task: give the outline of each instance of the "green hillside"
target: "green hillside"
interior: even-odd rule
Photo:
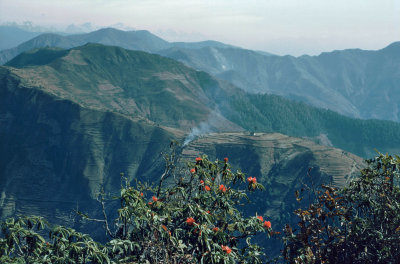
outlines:
[[[97,43],[122,47],[128,49],[156,53],[179,61],[192,68],[206,72],[217,78],[225,80],[249,93],[276,94],[292,100],[302,101],[317,107],[331,110],[350,117],[366,119],[379,119],[396,121],[400,120],[399,104],[400,96],[397,90],[400,80],[398,69],[400,64],[399,56],[400,52],[399,42],[395,42],[383,49],[372,51],[353,49],[323,53],[318,56],[278,56],[240,48],[214,41],[206,41],[189,43],[181,42],[168,42],[144,30],[132,31],[123,31],[111,28],[105,28],[89,33],[65,36],[54,34],[42,34],[11,49],[0,51],[0,64],[4,64],[23,52],[38,48],[49,47],[73,48],[88,43]]]
[[[330,111],[316,108],[303,103],[291,101],[275,95],[259,94],[249,94],[227,83],[218,80],[203,72],[193,70],[176,61],[153,54],[97,44],[89,44],[68,50],[42,49],[21,54],[7,64],[10,70],[21,78],[23,83],[91,108],[120,113],[125,115],[145,118],[155,123],[188,131],[203,122],[209,126],[208,131],[237,131],[242,130],[266,132],[280,132],[291,136],[311,138],[320,143],[334,146],[365,157],[373,156],[375,148],[383,152],[397,152],[400,148],[400,124],[388,121],[352,119]]]
[[[221,159],[225,157],[266,186],[268,191],[253,197],[256,203],[248,206],[247,214],[261,213],[279,224],[289,218],[289,211],[295,207],[294,192],[305,179],[310,166],[317,182],[331,182],[341,186],[362,167],[362,159],[344,150],[369,157],[375,147],[382,151],[399,152],[399,124],[392,122],[353,119],[276,96],[249,94],[231,84],[218,80],[206,73],[192,69],[177,61],[157,55],[97,44],[86,45],[66,50],[50,48],[33,50],[19,55],[0,69],[0,193],[0,218],[21,214],[40,214],[58,224],[63,224],[93,234],[95,239],[105,238],[100,226],[78,221],[73,211],[78,209],[96,217],[102,217],[102,212],[95,199],[102,187],[111,196],[117,193],[121,185],[119,173],[123,171],[130,181],[155,182],[163,174],[164,162],[159,153],[165,153],[171,140],[188,143],[178,149],[181,159],[178,167],[202,153]],[[108,213],[118,206],[115,202],[106,207]],[[309,139],[322,143],[343,149],[316,144]],[[265,134],[259,132],[278,132],[286,134],[272,133]]]
[[[319,109],[300,102],[290,101],[281,97],[273,95],[252,95],[248,95],[245,100],[241,97],[234,98],[230,99],[229,107],[224,112],[227,118],[232,121],[249,130],[253,130],[265,132],[279,132],[288,135],[298,137],[309,137],[322,144],[331,145],[365,157],[370,157],[376,154],[374,150],[375,149],[385,152],[395,153],[400,150],[400,124],[396,122],[377,120],[366,120],[350,118],[339,114],[330,110]],[[326,141],[317,138],[322,136],[328,140]]]
[[[380,119],[396,121],[400,120],[399,104],[400,96],[398,89],[400,78],[399,68],[400,62],[400,43],[396,42],[381,50],[371,51],[355,49],[329,52],[325,52],[318,56],[266,56],[254,51],[234,48],[206,47],[195,49],[174,48],[158,51],[159,54],[178,60],[193,68],[207,72],[218,78],[225,80],[250,93],[274,94],[301,101],[315,106],[332,110],[351,117],[367,119]]]
[[[120,113],[130,116],[140,116],[159,124],[188,130],[200,122],[206,120],[208,115],[215,106],[215,102],[205,92],[219,85],[211,76],[191,69],[171,59],[143,52],[126,50],[121,48],[104,46],[99,44],[88,44],[68,51],[42,50],[21,54],[7,64],[6,66],[19,67],[19,69],[10,68],[16,74],[22,77],[27,84],[40,89],[91,108]],[[52,53],[47,65],[41,65],[43,60],[42,53]],[[237,127],[225,119],[224,124],[228,130]],[[37,61],[40,65],[26,68],[23,63],[28,62],[31,66],[33,61]],[[217,118],[223,120],[223,116]]]

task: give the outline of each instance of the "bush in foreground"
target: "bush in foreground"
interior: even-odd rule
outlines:
[[[294,212],[299,218],[297,233],[287,224],[286,231],[284,257],[286,262],[293,263],[400,263],[400,195],[399,180],[400,158],[381,154],[374,159],[367,160],[367,167],[361,171],[361,176],[353,180],[343,190],[323,185],[321,191],[315,191],[316,199],[305,209],[299,209]],[[298,200],[302,199],[298,194]]]
[[[255,177],[247,177],[239,170],[233,173],[227,158],[213,162],[205,156],[196,158],[195,162],[188,162],[188,169],[176,175],[174,160],[176,155],[173,153],[164,157],[167,163],[165,171],[156,187],[140,184],[134,188],[125,177],[121,175],[122,182],[120,196],[115,198],[120,201],[118,217],[110,228],[106,215],[103,220],[93,219],[81,213],[84,218],[103,222],[111,240],[105,245],[94,242],[89,236],[64,227],[50,227],[41,217],[21,217],[16,220],[10,219],[3,223],[2,236],[0,240],[1,260],[5,263],[9,262],[20,263],[262,263],[264,254],[261,248],[252,242],[252,237],[259,233],[272,234],[271,223],[258,214],[246,219],[238,208],[248,203],[246,192],[252,192],[264,188]]]
[[[205,155],[189,163],[185,171],[176,173],[175,161],[176,157],[173,151],[172,154],[165,156],[166,168],[157,186],[153,187],[143,184],[133,187],[125,177],[121,174],[121,191],[119,196],[115,197],[119,202],[118,216],[110,227],[104,208],[104,194],[101,201],[105,219],[93,219],[81,213],[84,218],[103,222],[110,239],[104,246],[92,240],[89,236],[61,226],[51,227],[42,217],[20,217],[16,219],[10,218],[2,223],[2,233],[0,237],[0,263],[262,263],[266,261],[263,251],[252,239],[257,233],[264,233],[268,236],[278,233],[272,231],[270,222],[256,214],[247,218],[242,215],[239,207],[246,206],[248,199],[246,193],[263,189],[255,177],[247,177],[239,170],[233,173],[226,157],[223,161],[209,161]],[[345,187],[341,189],[323,185],[321,190],[308,189],[315,198],[306,207],[295,211],[299,219],[298,228],[293,230],[288,224],[284,229],[282,263],[400,263],[400,158],[381,154],[377,157],[367,161],[367,167],[361,171],[360,177],[354,179]],[[300,193],[296,192],[297,200],[302,200]]]

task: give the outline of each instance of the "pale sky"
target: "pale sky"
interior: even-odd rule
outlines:
[[[316,55],[321,52],[347,48],[380,49],[395,41],[400,41],[400,0],[129,0],[0,0],[0,23],[31,21],[34,25],[61,28],[71,24],[78,25],[89,22],[93,25],[104,27],[120,23],[128,28],[145,29],[169,41],[196,41],[212,39],[245,48],[265,51],[281,55],[289,54],[297,56],[303,54]]]

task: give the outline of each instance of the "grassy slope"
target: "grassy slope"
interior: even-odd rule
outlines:
[[[147,118],[157,123],[187,130],[203,121],[208,121],[214,112],[218,112],[234,123],[248,130],[256,130],[266,132],[278,132],[292,136],[313,138],[324,134],[334,146],[365,157],[373,155],[375,148],[383,152],[396,152],[400,150],[400,124],[387,121],[351,119],[328,110],[320,109],[272,95],[262,95],[248,94],[233,86],[216,80],[206,73],[193,70],[176,61],[152,54],[96,44],[89,44],[67,51],[50,49],[21,54],[6,65],[21,68],[12,70],[35,85],[60,96],[94,108]],[[229,130],[235,127],[219,116],[219,126],[215,130]],[[38,66],[33,66],[35,61]]]

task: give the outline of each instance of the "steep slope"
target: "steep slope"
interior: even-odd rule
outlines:
[[[38,50],[20,55],[7,64],[12,72],[20,77],[31,85],[58,96],[75,101],[84,106],[99,110],[116,112],[131,116],[140,116],[157,123],[188,130],[200,122],[207,120],[209,115],[215,111],[216,103],[208,95],[209,90],[221,90],[220,84],[210,76],[204,73],[193,70],[173,60],[142,52],[125,50],[117,47],[110,47],[97,44],[88,44],[81,47],[69,50],[58,50],[50,49]],[[241,129],[216,113],[214,125],[216,129],[234,130]],[[33,66],[33,62],[37,62],[36,67],[23,67],[27,65]]]
[[[74,212],[77,208],[94,216],[99,215],[99,207],[95,199],[102,185],[109,194],[117,192],[120,182],[119,172],[124,172],[129,178],[152,182],[157,180],[162,173],[163,165],[160,153],[166,149],[172,139],[183,140],[183,133],[175,129],[158,126],[144,119],[131,117],[113,112],[91,109],[75,102],[32,87],[26,87],[20,79],[3,68],[0,72],[0,154],[2,158],[0,162],[0,218],[16,214],[41,214],[53,222],[73,226],[102,237],[103,232],[99,232],[100,226],[80,224]],[[224,133],[210,135],[191,142],[182,149],[182,161],[204,153],[217,158],[229,157],[232,163],[242,167],[244,171],[256,177],[268,187],[268,192],[256,197],[257,211],[268,215],[276,214],[273,218],[278,224],[276,216],[283,216],[289,207],[283,205],[283,199],[289,198],[291,194],[289,188],[284,196],[280,195],[283,187],[297,188],[300,181],[293,180],[304,178],[307,167],[314,167],[313,174],[317,181],[332,181],[337,184],[341,184],[359,168],[362,159],[350,154],[327,147],[319,146],[309,141],[292,138],[278,134],[247,136],[243,134]],[[251,204],[248,212],[255,209]]]
[[[124,48],[156,53],[178,60],[193,68],[207,72],[218,78],[223,79],[248,92],[276,94],[291,99],[299,100],[320,108],[326,108],[351,117],[367,119],[373,118],[396,121],[400,121],[399,101],[400,94],[397,90],[400,80],[398,69],[400,65],[400,43],[394,43],[386,48],[377,51],[347,50],[324,53],[318,56],[303,56],[299,57],[281,56],[238,48],[215,41],[207,41],[190,43],[178,42],[168,42],[146,31],[124,31],[108,28],[85,34],[62,36],[54,34],[43,34],[14,48],[0,52],[0,64],[4,64],[22,52],[37,48],[49,46],[53,47],[70,48],[83,45],[89,42],[119,46]]]
[[[16,214],[41,214],[52,222],[72,226],[101,238],[100,226],[78,222],[73,210],[77,208],[95,217],[102,217],[96,198],[103,185],[106,193],[115,194],[120,186],[119,172],[123,172],[132,180],[155,182],[161,174],[164,166],[160,153],[166,150],[172,138],[182,142],[189,139],[182,149],[183,161],[203,153],[219,158],[228,156],[231,161],[266,185],[268,191],[252,198],[257,202],[248,206],[246,213],[256,210],[272,218],[277,223],[284,221],[294,206],[290,199],[291,193],[306,178],[308,167],[314,167],[312,174],[316,182],[331,181],[340,185],[359,168],[362,159],[343,151],[318,145],[303,139],[296,139],[278,134],[248,136],[237,133],[214,134],[191,138],[195,130],[188,136],[189,128],[209,126],[207,131],[229,131],[240,130],[242,126],[253,127],[252,120],[259,120],[260,125],[266,120],[283,129],[294,131],[302,119],[295,115],[290,117],[292,122],[286,119],[288,111],[303,114],[303,119],[311,108],[315,115],[322,115],[321,110],[300,104],[294,104],[282,98],[266,96],[264,101],[258,101],[236,87],[217,80],[205,73],[193,70],[176,61],[153,54],[94,44],[89,44],[69,50],[53,49],[42,49],[22,54],[0,68],[0,203],[0,218]],[[338,114],[336,125],[343,130],[343,141],[354,133]],[[396,147],[396,136],[400,129],[394,126],[392,136],[386,141],[386,146]],[[380,133],[382,121],[365,128]],[[117,203],[111,203],[106,211],[111,212]],[[268,116],[271,108],[275,117]],[[276,120],[286,120],[278,125]]]
[[[0,69],[0,76],[0,163],[0,218],[16,214],[39,214],[48,218],[51,222],[72,225],[75,217],[73,210],[78,208],[96,215],[97,208],[96,197],[102,185],[108,193],[119,189],[120,183],[120,172],[125,172],[128,177],[150,182],[162,172],[163,163],[158,154],[168,146],[170,140],[183,136],[180,132],[172,129],[156,126],[147,120],[125,116],[115,113],[85,108],[75,102],[29,87],[25,87],[16,76],[11,75],[4,69]]]
[[[277,94],[288,98],[302,101],[321,108],[326,108],[351,117],[364,118],[373,118],[400,121],[399,102],[400,94],[397,88],[400,83],[400,74],[398,70],[400,66],[400,43],[394,43],[384,49],[376,51],[350,50],[336,51],[322,54],[318,56],[302,56],[297,58],[290,56],[268,56],[249,50],[230,48],[208,47],[197,49],[172,48],[158,52],[160,54],[178,60],[193,68],[205,71],[217,77],[228,81],[248,92]]]
[[[321,144],[337,147],[361,156],[367,158],[376,155],[374,148],[382,152],[396,153],[400,153],[400,124],[396,122],[377,120],[366,120],[350,118],[339,114],[330,110],[326,110],[313,107],[301,102],[294,102],[275,95],[257,94],[249,94],[246,96],[240,96],[236,95],[229,100],[229,108],[222,111],[229,120],[249,130],[253,130],[267,132],[277,132],[297,137],[305,137],[310,138]]]
[[[78,103],[83,106],[103,111],[109,111],[150,120],[155,123],[188,131],[192,129],[198,134],[215,131],[227,131],[254,130],[266,132],[278,132],[297,137],[319,138],[324,137],[326,144],[338,147],[364,157],[374,156],[374,150],[396,152],[400,151],[400,124],[387,121],[365,121],[348,118],[332,112],[320,109],[271,95],[249,94],[231,85],[213,78],[208,74],[191,69],[173,60],[153,54],[94,44],[87,45],[67,50],[50,48],[31,51],[18,56],[7,64],[8,69],[14,74],[19,76],[24,85],[35,87],[52,94]]]

